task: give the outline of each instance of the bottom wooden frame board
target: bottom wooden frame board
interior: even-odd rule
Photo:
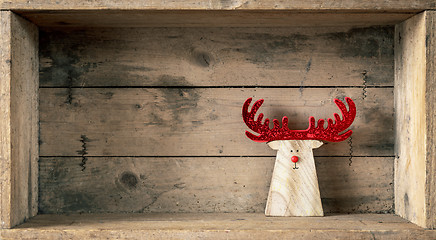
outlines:
[[[146,214],[88,214],[54,215],[45,214],[39,215],[12,229],[0,230],[0,239],[103,239],[210,239],[309,239],[313,238],[330,239],[436,239],[436,230],[427,230],[409,222],[394,214],[366,214],[332,215],[321,217],[265,217],[263,213],[148,213]]]

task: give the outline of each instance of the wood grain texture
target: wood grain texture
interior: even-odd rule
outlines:
[[[179,10],[183,9],[202,10],[231,10],[235,9],[246,10],[260,10],[264,9],[271,10],[305,10],[324,11],[328,10],[343,11],[412,11],[416,12],[428,9],[436,9],[435,1],[427,0],[419,0],[409,1],[405,0],[389,1],[368,0],[363,2],[354,0],[337,1],[331,0],[327,1],[323,0],[309,0],[285,1],[263,0],[251,1],[241,0],[215,0],[205,1],[191,0],[179,1],[175,0],[163,1],[144,1],[130,0],[128,3],[115,0],[96,0],[92,1],[72,0],[35,0],[31,1],[21,0],[1,0],[0,5],[2,9],[20,10],[25,9],[34,10],[38,9],[49,10],[74,10],[78,9],[111,10],[130,10],[135,9],[148,10]]]
[[[354,130],[352,147],[354,156],[393,156],[393,88],[367,88],[364,98],[362,89],[348,88],[310,88],[306,89],[244,88],[99,88],[70,89],[40,89],[40,146],[41,156],[79,156],[85,151],[88,156],[252,156],[274,156],[275,152],[267,147],[263,148],[246,137],[244,133],[248,129],[243,122],[241,113],[242,105],[248,96],[256,99],[265,98],[265,103],[260,110],[268,117],[280,119],[286,114],[289,118],[289,129],[306,129],[308,125],[308,118],[313,115],[316,119],[332,117],[340,111],[332,100],[336,98],[343,99],[346,95],[354,100],[358,109],[356,118],[350,129]],[[315,151],[315,156],[348,156],[350,151],[349,142],[331,143]],[[86,146],[82,142],[82,134],[86,139]]]
[[[343,27],[323,28],[276,28],[111,28],[87,29],[51,28],[41,32],[40,45],[40,81],[42,87],[141,86],[299,86],[393,86],[393,27],[374,27],[352,28]]]
[[[324,215],[322,206],[314,157],[312,149],[320,147],[323,143],[315,140],[279,140],[268,142],[268,146],[277,151],[277,154],[269,190],[265,211],[265,216],[322,216]],[[291,157],[297,157],[299,161],[295,163],[291,162]]]
[[[0,182],[1,186],[0,193],[1,200],[0,201],[0,218],[1,228],[11,227],[11,168],[11,120],[10,103],[11,97],[10,90],[11,68],[11,13],[7,11],[0,11],[0,48],[1,52],[0,71],[1,76],[0,95],[0,140]]]
[[[92,238],[103,239],[228,239],[318,239],[420,239],[427,240],[436,238],[436,231],[425,230],[397,216],[389,214],[382,215],[376,214],[361,214],[330,216],[319,218],[307,217],[274,218],[266,217],[261,213],[257,214],[225,213],[223,214],[93,214],[55,215],[40,215],[15,229],[0,230],[2,239],[30,238],[47,239],[88,239]],[[311,231],[307,230],[310,225]]]
[[[116,28],[123,27],[223,27],[320,27],[353,27],[390,26],[401,22],[414,15],[413,13],[347,12],[348,13],[328,12],[318,13],[308,12],[282,11],[265,10],[261,11],[225,11],[171,10],[172,11],[154,10],[140,11],[136,10],[122,11],[118,10],[104,11],[99,10],[71,11],[44,11],[46,10],[37,11],[33,10],[29,11],[17,10],[20,15],[33,22],[41,27],[59,27],[63,28],[80,27],[86,28],[105,27]]]
[[[428,12],[417,15],[396,27],[396,71],[395,80],[396,136],[396,166],[395,178],[396,194],[395,201],[397,214],[423,227],[435,228],[435,195],[434,191],[435,183],[435,145],[434,141],[435,125],[435,93],[434,62],[435,50],[434,43],[435,33],[434,12]]]
[[[9,12],[2,12],[2,29],[1,80],[1,126],[1,153],[2,171],[1,182],[2,186],[1,209],[1,228],[8,228],[16,225],[37,213],[37,198],[38,187],[37,183],[38,169],[38,92],[38,31],[36,26],[16,15]]]
[[[426,14],[426,86],[425,100],[426,104],[426,150],[427,154],[426,179],[426,194],[425,198],[426,210],[426,224],[427,228],[436,229],[436,11],[428,11]]]
[[[42,157],[40,162],[39,194],[40,198],[39,213],[120,212],[259,212],[264,212],[274,164],[274,157],[239,157],[163,158],[89,157],[86,161],[86,167],[82,172],[82,158]],[[353,157],[351,167],[348,157],[315,157],[323,208],[326,213],[336,212],[349,213],[389,213],[393,211],[393,157],[384,158],[371,157],[365,158]]]
[[[39,67],[38,56],[38,30],[35,25],[15,14],[12,14],[11,26],[12,30],[11,96],[11,145],[12,153],[11,157],[12,163],[12,190],[13,188],[12,199],[15,218],[11,223],[15,225],[37,214],[38,188],[38,166],[39,148],[38,144],[39,132],[38,86],[39,76],[38,71]]]

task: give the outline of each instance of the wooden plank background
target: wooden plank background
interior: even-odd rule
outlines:
[[[295,129],[306,129],[308,125],[308,118],[312,115],[318,119],[330,117],[339,110],[333,102],[333,98],[348,96],[354,98],[359,111],[353,126],[353,153],[358,156],[392,156],[393,147],[392,88],[372,88],[367,90],[367,97],[363,100],[361,89],[349,88],[312,88],[308,89],[234,88],[129,88],[125,89],[115,88],[100,88],[72,89],[72,103],[68,103],[69,89],[57,88],[40,89],[40,99],[41,131],[40,144],[41,156],[74,156],[82,150],[82,136],[86,137],[86,152],[92,156],[233,156],[275,155],[274,151],[250,140],[244,134],[248,129],[242,120],[241,111],[244,100],[248,97],[265,98],[267,103],[261,109],[268,117],[280,119],[286,114],[290,119],[289,127]],[[343,156],[349,154],[349,143],[346,141],[338,143],[332,143],[315,150],[317,156],[335,155]]]
[[[166,158],[91,157],[87,160],[85,172],[81,170],[81,157],[69,158],[50,158],[42,157],[39,165],[44,172],[40,176],[40,185],[45,187],[40,189],[40,213],[91,212],[263,212],[271,179],[275,157],[182,157]],[[348,157],[317,157],[316,163],[324,211],[328,213],[337,212],[360,213],[376,212],[381,213],[393,212],[393,157],[354,157],[350,167]]]
[[[307,28],[116,28],[89,29],[78,30],[74,28],[70,30],[51,28],[41,32],[40,44],[44,47],[40,48],[41,87],[148,86],[342,86],[393,86],[393,27],[339,28],[324,27],[315,29]]]
[[[393,206],[393,36],[393,27],[339,28],[180,28],[42,29],[40,40],[40,211],[45,213],[76,212],[263,212],[267,194],[275,153],[265,145],[250,141],[244,133],[247,128],[242,121],[241,110],[244,100],[249,97],[266,100],[260,111],[272,118],[290,117],[290,129],[305,129],[308,125],[308,117],[327,118],[339,111],[332,100],[348,96],[354,99],[358,110],[356,119],[351,128],[354,132],[352,142],[330,143],[315,151],[323,204],[326,212],[393,212]]]

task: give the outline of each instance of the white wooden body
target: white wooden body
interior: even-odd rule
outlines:
[[[322,142],[314,140],[281,140],[269,142],[268,145],[275,150],[278,150],[274,168],[269,192],[265,212],[265,216],[323,216],[323,212],[319,190],[314,158],[312,149],[321,146]],[[296,165],[298,169],[294,169],[295,165],[291,160],[291,156],[297,156],[299,159]]]

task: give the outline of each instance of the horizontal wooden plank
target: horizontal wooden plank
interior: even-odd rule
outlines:
[[[350,28],[345,27],[325,28],[313,28],[298,28],[135,28],[47,29],[41,31],[40,44],[40,82],[42,87],[139,86],[326,86],[393,86],[393,40],[393,27],[378,27]]]
[[[337,27],[345,26],[350,27],[384,26],[397,24],[413,16],[414,13],[402,12],[404,13],[356,12],[349,12],[345,13],[331,12],[316,13],[310,12],[280,11],[206,11],[190,10],[152,11],[154,10],[142,11],[133,10],[127,11],[114,10],[110,11],[93,10],[79,11],[29,11],[17,10],[18,13],[41,27],[82,27],[86,28],[93,27],[190,27],[318,27],[322,26]]]
[[[40,159],[39,196],[39,213],[116,212],[264,212],[275,157],[253,157],[151,158],[94,157],[83,159],[79,157],[73,158],[44,158]],[[374,157],[353,157],[351,166],[348,157],[317,157],[316,164],[324,212],[361,213],[393,212],[393,157],[380,158]]]
[[[246,10],[260,10],[264,9],[285,10],[318,10],[367,11],[417,11],[429,9],[436,9],[436,4],[430,0],[416,0],[412,1],[404,0],[389,0],[385,1],[371,0],[364,1],[348,0],[339,1],[331,0],[301,0],[287,1],[265,0],[211,0],[207,1],[189,0],[179,1],[175,0],[167,1],[144,1],[132,0],[127,3],[122,1],[112,0],[96,0],[92,1],[74,0],[65,1],[45,0],[35,0],[31,1],[23,0],[2,0],[0,3],[1,9],[23,10],[21,9],[35,10],[39,9],[46,10],[74,10],[78,9],[123,10],[127,10],[138,9],[145,10],[149,9],[154,10],[178,10],[182,9],[209,10],[229,10],[233,9]]]
[[[64,215],[42,214],[19,226],[15,229],[28,230],[32,229],[49,230],[90,230],[94,228],[99,227],[106,229],[118,230],[126,228],[133,230],[147,229],[152,230],[169,230],[182,229],[189,230],[226,229],[231,230],[242,229],[249,230],[255,228],[261,230],[284,230],[284,229],[305,231],[310,230],[384,230],[386,231],[399,229],[412,230],[423,230],[423,229],[393,214],[330,214],[324,217],[267,217],[262,213],[153,213],[139,214],[131,213],[129,214],[72,214]]]
[[[264,144],[254,142],[245,137],[245,131],[249,130],[242,120],[241,111],[243,102],[249,97],[256,99],[264,98],[265,102],[259,111],[265,113],[266,117],[280,119],[285,115],[289,116],[289,129],[306,129],[308,125],[308,118],[312,115],[317,119],[333,117],[333,113],[340,112],[332,99],[348,96],[354,99],[357,107],[357,116],[351,128],[354,132],[352,138],[352,151],[355,156],[393,156],[393,88],[304,88],[300,89],[250,88],[120,88],[92,88],[76,89],[40,89],[40,156],[79,156],[85,153],[89,156],[260,156],[274,156],[275,152]],[[350,152],[349,141],[330,143],[315,150],[315,156],[348,156]]]
[[[9,230],[0,230],[2,239],[24,239],[28,238],[49,239],[88,239],[92,238],[105,239],[234,239],[310,239],[316,238],[327,239],[434,239],[436,231],[426,230],[404,220],[397,216],[390,214],[383,215],[377,214],[360,214],[318,217],[295,217],[277,218],[265,217],[263,213],[236,213],[202,214],[161,214],[83,214],[61,215],[40,215],[17,228]]]

